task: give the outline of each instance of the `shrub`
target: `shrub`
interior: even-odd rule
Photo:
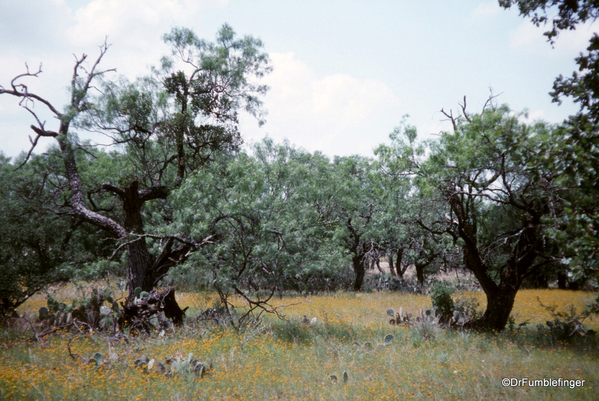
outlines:
[[[479,301],[473,297],[465,297],[461,297],[456,299],[454,303],[454,311],[459,313],[457,314],[460,316],[468,319],[468,321],[472,321],[478,319],[482,316],[482,311],[479,309],[480,305]]]
[[[449,320],[452,316],[455,309],[455,305],[451,296],[455,290],[451,285],[446,282],[439,282],[434,284],[431,295],[432,304],[435,311],[440,320],[445,322]]]

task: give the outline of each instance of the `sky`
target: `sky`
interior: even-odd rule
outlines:
[[[105,37],[111,46],[101,64],[102,69],[116,68],[115,79],[122,74],[131,79],[147,74],[169,50],[160,38],[174,26],[190,27],[201,38],[213,40],[220,25],[229,23],[239,36],[249,35],[262,39],[274,71],[262,80],[271,88],[264,100],[268,120],[262,127],[249,115],[242,115],[240,129],[245,142],[250,144],[268,136],[278,142],[286,140],[311,152],[318,150],[330,156],[357,154],[369,156],[378,145],[389,141],[388,136],[404,119],[418,128],[419,137],[428,138],[452,128],[440,110],[457,112],[466,95],[468,112],[480,112],[490,93],[498,94],[497,103],[506,103],[515,111],[529,110],[528,120],[542,119],[557,124],[578,108],[567,100],[560,105],[551,102],[550,92],[555,78],[561,74],[569,76],[575,68],[574,58],[587,47],[588,40],[599,24],[585,24],[574,31],[562,32],[553,49],[542,34],[546,29],[536,27],[515,10],[502,10],[494,0],[356,1],[351,0],[303,1],[276,0],[0,0],[0,85],[8,87],[12,78],[25,71],[25,62],[33,72],[41,63],[43,72],[39,77],[25,80],[29,91],[38,94],[60,108],[68,102],[68,86],[76,55],[88,54],[94,60]],[[11,158],[29,149],[30,125],[35,122],[29,113],[18,106],[18,98],[0,95],[0,151]],[[45,127],[56,130],[59,123],[38,104],[35,108],[47,122]],[[79,137],[105,143],[104,138],[79,132]],[[46,139],[36,148],[39,154],[53,139]]]

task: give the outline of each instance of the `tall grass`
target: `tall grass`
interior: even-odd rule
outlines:
[[[92,333],[71,341],[71,351],[88,358],[98,351],[105,357],[99,366],[70,358],[66,345],[72,333],[49,336],[41,343],[29,341],[28,335],[5,334],[0,350],[0,399],[30,399],[51,400],[74,399],[238,400],[299,399],[304,400],[491,399],[495,400],[530,399],[595,399],[599,386],[599,352],[595,341],[579,346],[546,342],[536,334],[534,325],[549,320],[548,312],[538,304],[537,297],[545,304],[574,305],[581,309],[595,294],[581,292],[526,290],[519,293],[514,310],[516,321],[531,320],[521,333],[481,334],[458,331],[444,331],[432,340],[425,340],[410,328],[389,325],[385,311],[390,307],[417,314],[421,308],[430,308],[430,299],[426,296],[389,293],[354,294],[346,293],[306,297],[288,297],[275,301],[279,305],[291,305],[282,309],[288,320],[268,318],[239,332],[211,323],[194,323],[191,318],[186,327],[145,339],[132,337],[126,342],[112,344]],[[208,364],[212,362],[213,368],[203,379],[192,373],[168,376],[135,367],[134,361],[144,355],[158,360],[191,353]],[[585,379],[584,387],[502,387],[501,381],[505,377],[539,379],[548,378]],[[192,316],[215,302],[216,298],[210,293],[178,294],[181,306],[191,306],[188,315]],[[382,346],[384,335],[392,333],[395,341],[389,346]],[[38,300],[22,307],[21,312],[38,308]],[[301,323],[304,316],[317,319],[314,325]],[[479,298],[484,307],[484,299],[480,293],[460,294]],[[111,363],[107,357],[113,353],[119,356],[117,361]],[[348,382],[342,381],[343,371],[348,373]],[[339,379],[335,382],[331,380],[332,374]]]

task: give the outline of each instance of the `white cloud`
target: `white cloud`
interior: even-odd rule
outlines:
[[[168,50],[161,40],[161,36],[175,26],[188,26],[197,27],[197,22],[207,10],[226,6],[228,0],[126,0],[93,0],[89,3],[76,11],[73,19],[74,24],[65,31],[65,39],[73,47],[89,49],[102,43],[105,37],[108,36],[108,42],[114,44],[109,57],[118,62],[119,73],[130,75],[144,71],[148,66],[157,64],[160,57]]]
[[[538,27],[526,20],[521,23],[510,35],[510,43],[511,47],[524,52],[530,52],[552,58],[561,58],[563,57],[572,58],[588,47],[589,40],[597,29],[597,23],[587,23],[580,25],[574,31],[561,31],[555,42],[554,49],[547,41],[547,37],[542,34],[549,30],[549,26],[542,26]]]
[[[494,2],[485,2],[480,4],[472,11],[471,16],[475,18],[485,18],[491,16],[496,15],[504,11],[499,6],[495,0]]]
[[[544,121],[553,124],[557,124],[563,122],[563,118],[557,117],[553,114],[549,113],[549,115],[545,110],[539,109],[535,109],[537,110],[530,111],[525,115],[519,116],[519,122],[527,124],[532,124],[538,121]]]
[[[76,11],[74,17],[74,25],[67,30],[66,34],[71,43],[75,44],[92,45],[107,35],[117,40],[123,40],[127,43],[154,42],[146,39],[166,32],[173,24],[185,25],[199,20],[204,12],[210,8],[226,6],[228,0],[204,0],[200,1],[186,0],[93,0],[85,6]]]
[[[328,75],[319,79],[304,62],[296,59],[293,53],[280,54],[274,53],[270,55],[273,63],[274,72],[264,80],[272,88],[265,99],[265,106],[268,110],[267,124],[261,129],[257,128],[255,123],[246,118],[242,120],[242,133],[248,141],[259,140],[267,133],[276,140],[288,139],[292,143],[311,151],[320,150],[329,155],[345,155],[354,153],[371,154],[373,148],[387,139],[388,135],[399,121],[401,115],[398,100],[389,87],[380,81],[372,79],[358,79],[345,74]]]

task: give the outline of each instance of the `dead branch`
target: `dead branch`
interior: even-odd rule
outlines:
[[[457,132],[457,122],[455,118],[451,109],[450,110],[448,114],[443,108],[442,110],[441,108],[441,113],[445,115],[451,122],[455,133],[456,130]]]
[[[472,122],[470,118],[468,116],[466,112],[466,97],[464,94],[464,99],[463,104],[459,104],[462,110],[462,113],[464,117],[468,122]]]

